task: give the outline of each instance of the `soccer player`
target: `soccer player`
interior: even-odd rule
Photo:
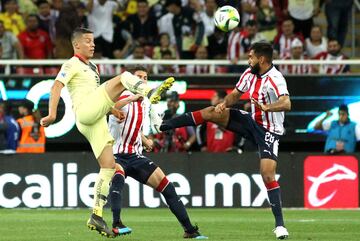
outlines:
[[[284,122],[284,111],[288,111],[292,108],[286,82],[283,76],[272,64],[273,48],[269,43],[261,42],[253,44],[248,55],[248,61],[250,66],[242,75],[232,92],[226,96],[223,102],[214,107],[208,107],[199,111],[184,114],[175,118],[163,121],[158,115],[154,122],[154,127],[161,131],[165,131],[183,126],[192,126],[199,125],[207,121],[215,123],[229,130],[242,135],[248,139],[252,139],[258,146],[260,158],[260,172],[268,192],[269,200],[276,224],[274,232],[278,239],[284,239],[288,237],[288,232],[284,225],[281,204],[280,186],[276,180],[275,175],[278,157],[278,148],[280,136],[284,133],[283,120]],[[251,113],[236,109],[228,108],[237,102],[242,94],[249,91],[252,100]]]
[[[149,97],[150,101],[155,103],[159,101],[161,93],[171,87],[174,80],[173,78],[169,78],[162,83],[158,88],[152,89],[144,83],[137,77],[128,72],[125,72],[111,79],[100,85],[100,77],[96,65],[90,61],[93,55],[95,46],[93,32],[84,28],[76,28],[73,33],[71,39],[75,55],[62,65],[61,69],[56,78],[54,84],[51,89],[49,104],[49,115],[41,119],[41,125],[46,127],[55,121],[57,113],[57,108],[60,96],[61,89],[66,85],[70,93],[76,118],[76,125],[78,129],[86,138],[90,143],[91,147],[100,167],[100,171],[94,186],[94,202],[93,213],[87,223],[88,227],[93,230],[97,230],[100,234],[110,237],[114,236],[112,230],[108,228],[102,217],[103,207],[105,205],[109,190],[109,184],[115,172],[115,161],[112,152],[112,147],[114,140],[108,130],[106,119],[106,115],[113,107],[119,95],[126,89]]]
[[[117,162],[124,168],[117,170],[113,178],[110,193],[111,207],[113,214],[113,232],[120,235],[126,234],[132,231],[122,223],[120,218],[121,206],[121,195],[126,176],[129,176],[141,183],[146,184],[162,194],[172,212],[176,217],[184,229],[184,238],[207,239],[207,237],[201,235],[198,230],[198,226],[193,226],[190,220],[186,210],[182,202],[176,193],[174,185],[167,178],[161,168],[148,158],[142,154],[143,146],[148,150],[152,149],[153,144],[152,140],[146,138],[142,132],[143,122],[146,115],[149,115],[149,111],[146,110],[146,99],[140,99],[135,95],[129,91],[124,91],[119,98],[116,107],[121,109],[122,112],[126,113],[125,121],[119,123],[118,119],[114,116],[110,114],[109,121],[109,128],[111,133],[115,139],[115,144],[112,149]],[[147,72],[145,68],[138,66],[134,70],[134,74],[143,80],[145,84],[147,81]]]

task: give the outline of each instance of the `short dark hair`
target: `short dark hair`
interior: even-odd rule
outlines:
[[[227,94],[228,93],[224,90],[217,90],[216,92],[219,98],[224,99]]]
[[[343,111],[347,113],[348,114],[349,114],[348,107],[346,104],[341,104],[339,107],[339,111]]]
[[[128,71],[132,73],[133,74],[137,71],[142,71],[148,73],[148,69],[145,67],[141,65],[134,65],[136,66],[132,66],[128,68]]]
[[[34,108],[34,103],[31,101],[27,99],[23,99],[25,100],[22,100],[20,104],[18,105],[27,109],[28,109],[29,112],[32,112]]]
[[[261,41],[262,42],[257,42],[253,44],[250,48],[251,51],[252,49],[257,57],[263,56],[270,62],[272,62],[273,56],[273,48],[271,44],[267,42]]]
[[[46,0],[39,0],[39,2],[38,0],[36,4],[38,7],[43,4],[47,4],[50,5],[50,3]]]
[[[92,33],[94,32],[89,29],[85,28],[78,27],[80,28],[76,28],[72,33],[71,38],[71,42],[75,41],[73,40],[75,39],[81,35],[86,34]]]

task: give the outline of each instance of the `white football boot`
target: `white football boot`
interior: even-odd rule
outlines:
[[[275,234],[277,239],[287,239],[289,235],[289,234],[286,228],[282,226],[277,226],[273,231]]]

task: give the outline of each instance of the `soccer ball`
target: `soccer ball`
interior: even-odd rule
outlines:
[[[214,18],[215,26],[221,30],[225,32],[227,32],[237,27],[240,21],[240,16],[238,12],[234,7],[227,5],[217,9],[215,13]]]

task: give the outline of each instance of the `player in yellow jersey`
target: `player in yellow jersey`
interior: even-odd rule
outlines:
[[[125,72],[111,79],[100,85],[100,77],[96,65],[89,60],[93,57],[95,46],[93,32],[84,28],[76,28],[73,33],[71,39],[75,55],[62,65],[61,69],[56,78],[50,94],[49,107],[49,115],[41,119],[41,125],[46,127],[55,121],[57,113],[57,108],[60,96],[61,89],[66,85],[70,93],[76,118],[76,125],[78,129],[86,138],[90,143],[95,156],[100,166],[100,171],[94,186],[94,203],[93,212],[87,223],[88,227],[93,230],[97,230],[100,234],[110,237],[114,236],[112,230],[108,228],[102,217],[102,213],[109,191],[109,185],[115,171],[115,162],[112,151],[112,147],[114,140],[108,130],[106,115],[114,106],[115,102],[120,94],[126,89],[134,93],[140,94],[149,98],[151,103],[157,103],[160,99],[161,94],[172,86],[175,79],[171,77],[167,79],[158,87],[153,89],[146,85],[137,77],[128,72]]]

